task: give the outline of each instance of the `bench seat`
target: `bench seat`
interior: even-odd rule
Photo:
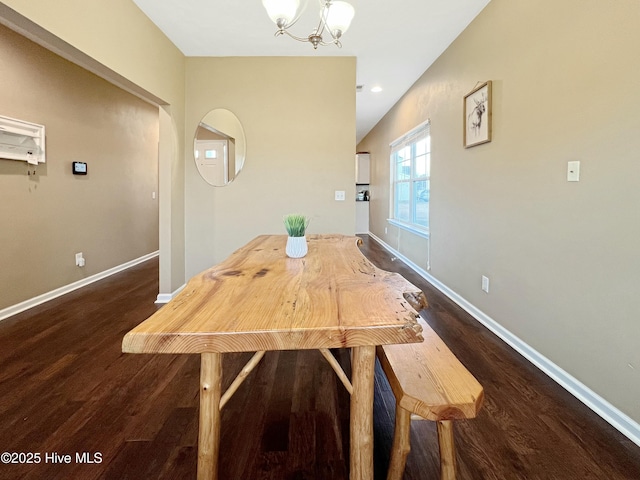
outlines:
[[[483,388],[432,329],[420,318],[419,323],[423,328],[424,343],[378,346],[377,355],[396,399],[396,412],[393,444],[387,480],[398,480],[402,478],[406,462],[410,449],[410,423],[412,419],[425,419],[437,422],[442,480],[454,480],[456,475],[455,454],[452,420],[474,418],[481,407],[483,400]]]

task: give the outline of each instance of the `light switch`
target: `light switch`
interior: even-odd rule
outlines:
[[[335,200],[338,201],[344,201],[346,197],[345,195],[345,191],[335,191]]]
[[[482,284],[481,284],[483,292],[489,293],[489,278],[486,276],[482,275]]]
[[[567,181],[572,182],[578,182],[579,180],[580,166],[580,162],[578,161],[569,161],[568,163],[567,176]]]

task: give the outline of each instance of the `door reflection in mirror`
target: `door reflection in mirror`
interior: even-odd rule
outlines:
[[[245,138],[243,129],[237,117],[231,112],[225,109],[217,109],[209,112],[199,123],[194,140],[194,157],[198,171],[204,180],[208,183],[215,186],[223,186],[233,181],[242,169],[245,157]]]

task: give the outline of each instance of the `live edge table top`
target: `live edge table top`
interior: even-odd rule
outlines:
[[[223,262],[193,277],[176,297],[124,336],[122,350],[126,353],[198,353],[335,348],[418,342],[423,341],[415,307],[427,306],[422,292],[399,275],[378,269],[363,256],[358,247],[359,237],[338,235],[308,235],[308,253],[304,258],[287,258],[285,251],[287,236],[263,234],[235,252]]]

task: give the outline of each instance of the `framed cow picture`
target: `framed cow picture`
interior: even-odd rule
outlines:
[[[467,148],[492,141],[491,140],[492,126],[491,94],[492,81],[487,81],[478,86],[465,96],[463,109],[464,115],[463,123],[464,127],[463,138],[464,147]]]

